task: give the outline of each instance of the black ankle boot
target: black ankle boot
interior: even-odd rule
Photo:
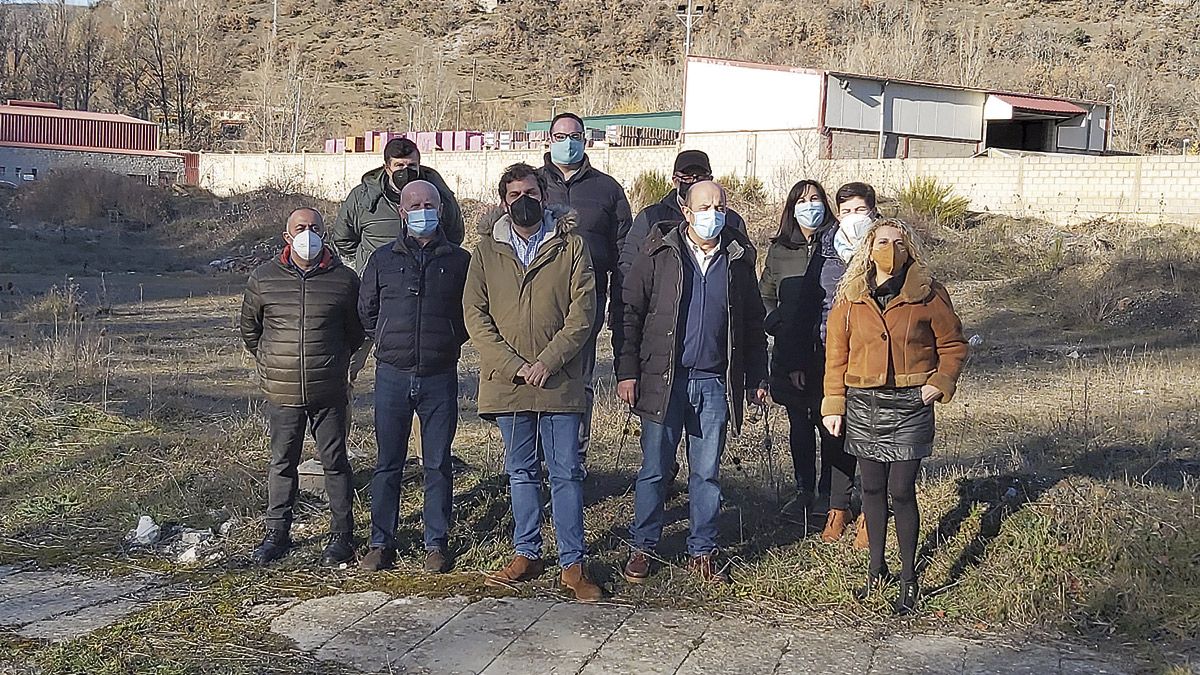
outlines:
[[[920,590],[918,582],[914,580],[909,582],[904,581],[900,581],[900,592],[894,606],[895,613],[902,616],[916,614]]]
[[[265,565],[280,559],[288,552],[292,544],[288,529],[268,529],[262,541],[252,554],[251,559],[254,565]]]
[[[337,566],[352,561],[355,555],[353,537],[352,533],[331,533],[321,558],[321,564],[327,566]]]
[[[869,573],[865,585],[855,590],[854,595],[859,601],[864,601],[876,590],[895,581],[893,576],[885,566],[881,571],[874,573]]]

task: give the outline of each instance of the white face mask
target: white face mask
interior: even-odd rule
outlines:
[[[321,236],[310,230],[306,230],[294,236],[291,242],[292,249],[302,260],[311,261],[317,258],[320,254],[323,248],[323,242]]]
[[[862,241],[865,234],[873,220],[872,216],[865,214],[854,213],[841,216],[838,230],[834,238],[834,248],[837,255],[843,262],[848,263]]]

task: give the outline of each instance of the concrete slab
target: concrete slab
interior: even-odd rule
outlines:
[[[688,655],[677,671],[677,675],[707,675],[714,672],[719,672],[728,667],[732,659],[736,659],[738,672],[747,675],[763,674],[770,675],[775,672],[790,641],[789,633],[764,622],[754,622],[738,619],[721,619],[712,623],[705,633],[701,644]]]
[[[868,671],[875,649],[862,635],[850,630],[833,631],[801,630],[793,633],[786,651],[781,657],[777,671],[778,675],[806,675],[820,672],[824,675],[860,675]]]
[[[526,630],[543,616],[556,603],[550,600],[538,599],[484,599],[469,605],[422,643],[410,651],[393,665],[392,672],[448,675],[462,673],[480,673],[485,669]],[[527,672],[539,672],[538,668],[532,668]]]
[[[104,579],[99,579],[51,588],[33,593],[25,594],[0,601],[0,625],[23,625],[74,612],[144,590],[146,583]]]
[[[37,592],[70,584],[79,584],[89,581],[88,577],[80,574],[51,570],[32,570],[15,572],[0,578],[0,600],[7,600],[18,596]]]
[[[547,675],[576,674],[592,658],[604,643],[632,613],[632,608],[608,605],[592,605],[564,602],[555,605],[525,631],[483,671],[482,675],[526,675],[532,671]]]
[[[945,636],[925,636],[903,637],[894,636],[885,639],[876,649],[869,673],[873,675],[899,675],[903,674],[920,675],[958,675],[962,673],[966,650],[972,643],[960,638]]]
[[[43,620],[25,626],[18,631],[19,635],[27,638],[48,640],[57,642],[71,640],[109,626],[149,604],[140,600],[122,598],[86,608],[72,614]]]
[[[1060,653],[1052,648],[1029,645],[1016,649],[1003,646],[996,646],[985,643],[969,645],[966,650],[963,671],[964,675],[1045,675],[1056,672]]]
[[[395,662],[428,638],[467,607],[469,601],[465,598],[436,599],[418,598],[403,598],[389,601],[329,640],[316,653],[317,658],[349,665],[364,672],[391,672]]]
[[[4,578],[23,571],[25,569],[25,565],[18,563],[16,564],[0,565],[0,579]]]
[[[594,658],[581,670],[581,675],[647,675],[657,673],[669,674],[675,672],[684,662],[690,653],[701,644],[706,631],[713,621],[710,617],[683,611],[669,610],[648,610],[636,612],[625,621],[601,648]],[[731,672],[727,666],[720,672]]]
[[[370,592],[327,596],[304,601],[275,618],[271,624],[272,632],[291,638],[300,650],[311,651],[317,650],[332,638],[391,600],[390,596],[385,593],[374,591]]]
[[[1064,656],[1059,663],[1059,675],[1127,675],[1132,672],[1120,665],[1098,656],[1072,656]]]

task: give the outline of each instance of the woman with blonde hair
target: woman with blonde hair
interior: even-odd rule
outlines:
[[[822,407],[823,424],[833,436],[845,435],[845,450],[859,459],[862,488],[862,506],[869,538],[870,564],[867,583],[857,594],[862,599],[889,576],[884,558],[890,494],[901,558],[900,593],[894,607],[899,615],[915,612],[919,591],[914,562],[920,521],[915,486],[922,458],[932,455],[934,436],[934,401],[949,402],[953,396],[968,350],[959,319],[944,286],[932,278],[916,235],[906,223],[893,219],[882,219],[871,224],[842,278],[827,325],[826,366]]]

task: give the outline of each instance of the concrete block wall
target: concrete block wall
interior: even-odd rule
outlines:
[[[1065,223],[1113,215],[1150,222],[1175,222],[1200,225],[1200,157],[1163,156],[1119,157],[1060,155],[1001,158],[939,158],[819,160],[821,137],[813,130],[802,131],[687,135],[683,147],[702,149],[710,154],[715,175],[753,176],[762,180],[768,192],[781,200],[792,183],[805,177],[819,180],[830,190],[851,179],[871,182],[883,194],[894,194],[918,176],[931,176],[971,200],[973,209],[1022,216],[1034,216]],[[201,185],[221,195],[250,190],[276,182],[329,200],[341,200],[366,171],[381,165],[375,154],[239,155],[203,154],[200,161]],[[429,152],[422,161],[440,171],[460,197],[495,201],[496,182],[504,167],[519,160],[540,165],[543,151]],[[628,188],[642,171],[670,172],[678,147],[636,148],[597,148],[588,152],[594,166],[610,174]]]

